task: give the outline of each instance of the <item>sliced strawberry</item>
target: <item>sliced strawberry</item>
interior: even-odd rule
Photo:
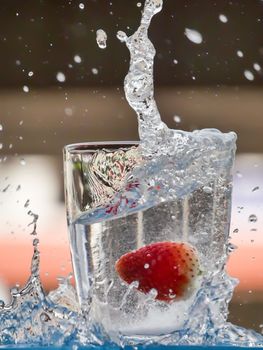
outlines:
[[[191,293],[194,279],[200,272],[196,250],[188,244],[184,243],[168,242],[158,242],[143,247],[135,251],[130,252],[122,256],[116,263],[115,268],[121,278],[129,284],[136,281],[138,282],[138,290],[146,294],[154,288],[157,292],[156,299],[169,302],[183,298]]]

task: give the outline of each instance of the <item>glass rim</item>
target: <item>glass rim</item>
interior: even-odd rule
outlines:
[[[138,141],[101,141],[95,142],[97,141],[91,142],[84,142],[69,144],[64,146],[63,148],[64,152],[72,153],[79,152],[77,153],[86,152],[92,152],[98,150],[106,149],[111,150],[115,148],[125,148],[128,146],[138,146],[141,142],[137,140]]]

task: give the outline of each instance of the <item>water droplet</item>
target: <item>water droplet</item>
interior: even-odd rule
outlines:
[[[98,29],[96,33],[96,40],[99,48],[104,49],[107,47],[107,35],[105,31],[101,29]]]
[[[254,70],[259,71],[261,70],[261,66],[257,63],[254,63],[253,66]]]
[[[223,23],[227,23],[228,22],[228,18],[223,14],[220,14],[219,16],[219,20]]]
[[[0,143],[0,150],[3,149],[3,145],[4,144]]]
[[[237,51],[237,56],[241,58],[245,56],[244,55],[242,51],[240,50]]]
[[[258,220],[256,215],[252,214],[251,214],[248,219],[249,222],[254,223],[258,221],[256,220]]]
[[[26,93],[30,92],[29,91],[29,87],[25,85],[23,87],[23,91]]]
[[[142,5],[142,3],[140,2],[139,3],[138,1],[137,6],[139,9]]]
[[[144,266],[145,269],[149,269],[150,265],[146,263]]]
[[[233,233],[238,233],[239,231],[239,229],[237,228],[233,230]]]
[[[236,174],[238,178],[242,178],[243,176],[240,171],[237,171]]]
[[[98,69],[96,68],[92,68],[92,70],[91,70],[94,75],[97,75],[98,73]]]
[[[33,71],[29,71],[28,74],[29,77],[32,77],[34,75]]]
[[[186,37],[192,42],[196,44],[201,44],[203,42],[203,38],[200,32],[197,31],[192,29],[186,28],[184,34],[185,32]]]
[[[254,74],[249,70],[245,70],[244,73],[245,78],[250,81],[253,81],[254,79]]]
[[[181,117],[177,115],[176,114],[173,118],[173,119],[176,123],[180,123],[181,121]]]
[[[125,42],[127,39],[128,38],[126,33],[122,31],[118,31],[117,33],[117,37],[121,42]]]
[[[80,56],[79,55],[75,55],[74,58],[75,63],[79,63],[78,64],[82,62],[82,60]]]
[[[173,62],[174,64],[178,64],[178,60],[174,59]]]
[[[23,120],[22,119],[19,123],[20,127],[23,123]]]
[[[73,115],[73,111],[72,108],[66,107],[65,110],[64,109],[66,115],[68,116],[72,116]]]
[[[60,72],[59,71],[56,75],[56,79],[60,82],[65,82],[66,78],[64,73]]]
[[[3,125],[1,123],[0,125],[0,131],[4,130],[3,129]]]
[[[259,186],[257,186],[253,188],[252,191],[253,192],[257,191],[258,189],[259,191]]]
[[[26,208],[29,206],[30,202],[30,200],[28,198],[24,205],[25,209]]]
[[[228,243],[227,248],[228,252],[231,253],[238,248],[237,247],[237,246],[231,243]]]
[[[79,3],[79,7],[82,11],[85,7],[86,6],[82,3]]]
[[[20,164],[24,166],[26,165],[26,161],[22,158],[20,161]]]

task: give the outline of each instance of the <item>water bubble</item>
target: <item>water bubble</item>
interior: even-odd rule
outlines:
[[[29,91],[29,87],[25,85],[23,87],[23,91],[26,93],[30,92]]]
[[[96,33],[96,40],[99,48],[104,49],[107,47],[107,36],[106,32],[102,29],[98,29]]]
[[[258,221],[256,220],[258,220],[256,215],[255,214],[251,214],[248,219],[249,222],[254,223]]]
[[[56,75],[56,79],[60,82],[65,82],[66,78],[64,73],[60,72],[59,71]]]
[[[261,70],[261,66],[257,63],[254,63],[253,66],[254,69],[259,72]]]
[[[237,51],[237,56],[241,58],[245,56],[244,55],[242,51],[240,50]]]
[[[82,60],[80,56],[79,55],[75,55],[74,58],[75,63],[79,63],[78,64],[82,62]]]
[[[79,7],[82,11],[85,7],[86,6],[82,3],[79,3]]]
[[[43,313],[45,312],[41,313],[40,318],[41,322],[43,323],[47,322],[51,320],[49,316],[45,313]]]
[[[254,79],[254,74],[249,70],[245,70],[244,73],[245,78],[250,81],[253,81]]]
[[[181,121],[181,117],[177,115],[176,114],[173,118],[173,119],[176,123],[180,123]]]
[[[186,28],[184,33],[188,39],[192,42],[196,44],[201,44],[203,42],[203,38],[201,34],[201,33],[196,30],[191,29],[187,28]]]
[[[118,31],[117,33],[117,37],[121,42],[125,42],[127,39],[128,38],[126,33],[122,31]]]
[[[20,161],[20,164],[24,166],[26,165],[26,163],[25,159],[22,158]]]
[[[213,192],[213,188],[212,188],[208,186],[204,186],[203,189],[204,192],[208,194],[214,193]]]
[[[253,192],[257,191],[258,189],[259,191],[259,186],[257,186],[253,188],[252,191]]]
[[[98,73],[98,69],[96,68],[92,68],[92,70],[91,70],[94,75],[97,75]]]
[[[29,71],[28,74],[29,77],[32,77],[34,75],[33,71]]]
[[[219,20],[223,23],[227,23],[228,22],[228,18],[223,14],[220,14],[219,16]]]

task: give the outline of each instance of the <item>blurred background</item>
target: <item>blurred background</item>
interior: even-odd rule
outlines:
[[[62,149],[65,144],[84,141],[123,140],[138,140],[136,117],[124,98],[123,81],[128,69],[129,57],[127,50],[116,38],[116,30],[122,30],[131,35],[138,27],[143,3],[137,1],[107,0],[7,0],[2,0],[0,4],[0,226],[0,298],[8,299],[8,288],[17,284],[23,285],[29,276],[32,250],[33,213],[38,215],[37,231],[40,239],[41,259],[41,278],[47,291],[57,287],[57,276],[67,276],[72,270],[68,244],[63,192],[63,176]],[[153,21],[150,31],[150,36],[157,50],[155,69],[156,97],[163,119],[169,127],[190,130],[202,128],[218,128],[223,131],[235,131],[238,135],[238,149],[234,175],[234,187],[231,229],[230,233],[232,241],[239,248],[231,254],[228,264],[229,273],[240,280],[231,303],[229,320],[236,323],[262,332],[263,322],[263,142],[263,1],[253,0],[212,1],[208,0],[164,0],[164,9]],[[106,31],[108,37],[106,50],[101,50],[96,44],[96,31],[101,28]]]

